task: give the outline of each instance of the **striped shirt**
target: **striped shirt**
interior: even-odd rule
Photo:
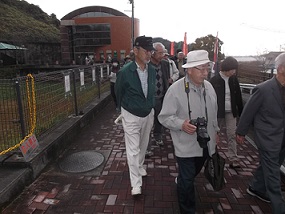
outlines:
[[[145,96],[146,97],[147,97],[148,91],[148,71],[147,73],[148,68],[148,64],[146,64],[146,66],[144,70],[141,69],[137,63],[136,62],[137,67],[137,71],[140,79],[143,92]]]

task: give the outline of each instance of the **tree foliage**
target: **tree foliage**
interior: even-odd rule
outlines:
[[[44,12],[36,5],[30,4],[25,1],[15,0],[0,0],[0,22],[1,26],[0,31],[0,41],[20,45],[33,42],[46,42],[59,43],[60,39],[60,34],[59,29],[60,21],[57,19],[55,14],[48,15]]]
[[[188,51],[197,50],[203,49],[204,50],[208,51],[210,60],[213,60],[214,56],[214,46],[216,39],[217,38],[210,34],[206,36],[198,38],[193,43],[187,44],[188,46]],[[170,46],[171,42],[168,40],[159,37],[153,39],[154,42],[161,42],[169,52],[170,50]],[[225,55],[221,53],[221,48],[223,44],[223,43],[219,38],[219,45],[218,60],[220,60],[224,59]],[[183,45],[183,41],[178,41],[180,42],[174,42],[174,48],[175,50],[180,49],[182,49]]]
[[[214,49],[215,45],[216,37],[214,37],[214,36],[210,34],[204,37],[201,37],[196,39],[195,42],[190,45],[192,51],[193,50],[198,50],[200,49],[208,51],[209,55],[209,59],[212,60],[213,60],[214,56]],[[225,55],[221,53],[221,47],[223,44],[223,43],[219,38],[218,41],[219,39],[218,45],[219,43],[218,52],[218,58],[219,62],[220,60],[224,59]]]

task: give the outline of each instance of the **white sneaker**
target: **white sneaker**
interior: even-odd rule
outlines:
[[[122,119],[123,117],[121,113],[116,119],[114,122],[116,125],[121,125],[122,123]]]
[[[157,145],[159,146],[163,146],[164,144],[162,140],[155,140]]]
[[[140,195],[141,193],[141,187],[134,187],[133,189],[132,187],[131,194],[132,195],[134,196],[135,195]]]
[[[139,169],[140,175],[144,177],[145,176],[147,176],[147,173],[145,169],[143,168],[141,168]]]
[[[154,153],[150,150],[146,150],[145,156],[148,157],[150,157],[154,155]]]

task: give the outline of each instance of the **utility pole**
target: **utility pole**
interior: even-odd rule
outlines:
[[[131,48],[133,48],[134,44],[134,40],[135,42],[134,37],[134,0],[129,0],[130,4],[132,4],[132,14],[131,23],[132,27],[131,25],[132,30],[132,34],[131,37],[132,35]]]

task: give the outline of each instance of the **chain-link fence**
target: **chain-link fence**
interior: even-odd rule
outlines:
[[[83,110],[85,107],[102,93],[109,90],[109,83],[108,79],[109,71],[109,64],[97,64],[95,65],[67,70],[36,74],[30,78],[27,76],[9,80],[0,80],[0,155],[10,151],[9,149],[18,144],[23,138],[29,134],[33,121],[33,114],[35,113],[36,123],[35,132],[36,136],[40,136],[44,133],[60,124],[69,117],[74,115],[77,116],[84,113]]]

